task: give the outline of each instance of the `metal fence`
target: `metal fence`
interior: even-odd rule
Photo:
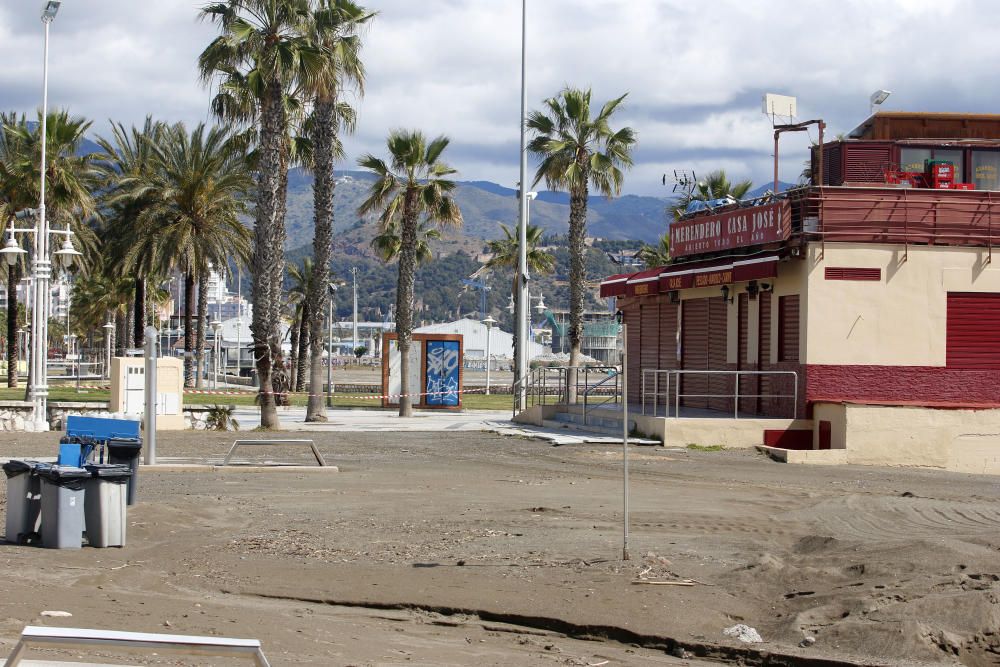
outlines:
[[[740,371],[718,370],[675,370],[643,369],[641,381],[642,415],[658,416],[658,408],[662,403],[665,417],[680,417],[681,399],[688,398],[721,398],[733,401],[733,419],[740,419],[739,407],[741,399],[765,398],[772,399],[792,399],[792,418],[797,417],[798,381],[798,373],[794,371]],[[744,377],[762,377],[765,376],[792,376],[794,391],[790,394],[764,393],[756,391],[752,393],[740,391],[740,380]],[[684,375],[693,376],[706,376],[710,378],[714,376],[734,378],[732,391],[717,393],[683,393],[682,379]],[[647,413],[647,404],[651,404],[652,411]],[[669,414],[673,402],[673,415]]]

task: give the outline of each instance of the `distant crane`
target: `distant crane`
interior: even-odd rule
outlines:
[[[486,317],[487,309],[487,294],[492,288],[483,282],[470,277],[470,278],[461,279],[461,282],[468,288],[470,287],[481,291],[481,303],[478,318],[480,320]]]

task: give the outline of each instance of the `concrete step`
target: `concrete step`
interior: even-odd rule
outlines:
[[[559,412],[552,416],[550,421],[572,426],[587,430],[605,430],[614,432],[619,435],[622,430],[622,418],[611,415],[590,413],[587,417],[585,422],[583,413],[567,412]],[[629,420],[629,426],[630,430],[635,429],[635,420]]]
[[[598,434],[613,437],[621,438],[622,434],[622,428],[620,420],[615,426],[605,426],[590,424],[584,426],[580,424],[557,420],[544,420],[543,427],[549,429],[562,429],[569,432],[585,434]]]

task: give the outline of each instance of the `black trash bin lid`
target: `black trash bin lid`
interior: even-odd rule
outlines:
[[[34,463],[21,460],[11,460],[3,464],[3,470],[9,478],[18,475],[32,472],[35,467]]]
[[[84,467],[93,477],[106,478],[126,478],[131,476],[132,472],[130,467],[126,465],[116,464],[89,464]]]
[[[109,449],[127,449],[139,451],[143,445],[141,439],[123,438],[113,438],[108,440],[107,445]]]
[[[51,466],[40,466],[36,468],[38,474],[50,481],[57,484],[74,480],[83,480],[90,477],[91,473],[87,469],[70,466],[65,466],[53,465]]]

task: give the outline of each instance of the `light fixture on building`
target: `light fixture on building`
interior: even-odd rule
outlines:
[[[723,285],[721,288],[722,295],[725,302],[733,303],[734,299],[734,295],[733,297],[729,296],[731,291],[729,285]]]
[[[891,94],[891,91],[880,89],[870,95],[870,114],[873,114],[876,106],[879,106],[885,102]]]
[[[763,292],[769,292],[773,291],[773,285],[769,283],[761,283],[760,286],[760,291]]]
[[[679,304],[681,300],[680,298],[679,291],[675,290],[668,291],[669,302],[672,304]]]
[[[750,281],[747,286],[748,299],[752,301],[756,300],[759,291],[759,287],[756,281]]]

